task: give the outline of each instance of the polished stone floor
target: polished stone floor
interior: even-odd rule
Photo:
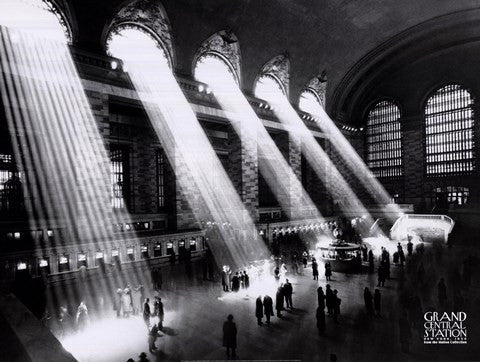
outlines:
[[[469,251],[458,248],[451,251],[443,248],[439,251],[429,250],[421,257],[410,258],[407,267],[393,266],[391,278],[381,290],[382,296],[382,317],[368,316],[365,311],[363,295],[364,286],[375,290],[377,275],[365,273],[351,274],[334,273],[331,283],[332,289],[336,289],[342,301],[340,323],[336,324],[330,316],[326,316],[326,333],[321,336],[317,333],[315,317],[317,287],[327,284],[321,272],[319,282],[312,279],[310,267],[300,276],[289,276],[294,288],[293,302],[295,309],[284,313],[284,318],[273,317],[271,326],[257,326],[255,316],[255,297],[268,293],[274,298],[275,280],[270,276],[259,284],[253,283],[249,295],[223,292],[220,284],[197,279],[177,278],[165,284],[160,294],[164,303],[166,314],[164,331],[157,341],[158,352],[154,355],[148,352],[146,327],[141,317],[118,319],[113,316],[102,321],[92,321],[91,330],[83,336],[73,335],[63,342],[79,361],[125,361],[129,358],[137,359],[140,352],[145,351],[151,361],[162,360],[220,360],[226,358],[225,350],[222,346],[222,325],[228,314],[233,314],[238,329],[237,348],[238,359],[253,360],[281,360],[328,361],[332,353],[336,354],[339,361],[397,361],[420,360],[480,360],[479,348],[474,338],[479,335],[476,321],[480,321],[474,305],[478,306],[480,287],[474,273],[471,289],[463,292],[466,299],[465,307],[469,312],[469,343],[465,345],[427,346],[423,344],[422,331],[413,330],[410,354],[404,353],[400,350],[398,319],[402,309],[400,302],[401,296],[413,290],[421,296],[424,308],[436,308],[436,285],[439,275],[445,276],[449,293],[456,281],[449,277],[451,271]],[[416,288],[415,273],[416,267],[421,260],[425,264],[427,285],[420,289]]]

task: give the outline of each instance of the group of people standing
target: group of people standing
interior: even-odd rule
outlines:
[[[230,291],[237,292],[241,289],[248,289],[250,285],[250,279],[246,271],[237,271],[233,276],[229,267],[224,266],[222,272],[221,271],[222,283],[223,291],[227,292]]]
[[[293,309],[292,297],[293,291],[293,287],[287,278],[286,282],[282,284],[278,287],[277,292],[275,298],[275,305],[276,315],[278,318],[282,318],[282,311],[286,310],[286,308]],[[273,299],[269,295],[265,295],[262,300],[262,296],[258,296],[256,300],[255,316],[256,316],[258,325],[263,325],[262,319],[265,315],[267,325],[269,325],[271,317],[275,315],[274,310]]]
[[[145,298],[145,294],[144,287],[141,283],[137,287],[133,288],[129,285],[124,288],[119,288],[117,289],[114,301],[114,309],[116,312],[117,317],[122,317],[127,318],[131,315],[138,315],[141,311],[141,307],[142,303]]]
[[[375,289],[374,293],[373,295],[368,287],[365,287],[364,292],[364,299],[365,305],[367,312],[368,315],[373,315],[380,316],[381,308],[381,294],[379,290],[380,289]]]
[[[164,312],[164,308],[162,300],[159,296],[155,296],[153,306],[153,312],[150,306],[150,302],[149,298],[146,298],[143,305],[143,318],[147,328],[148,332],[148,337],[149,351],[153,353],[157,350],[155,343],[158,336],[159,331],[163,330]],[[158,317],[158,323],[151,325],[151,317]]]
[[[320,285],[317,289],[317,294],[318,306],[316,314],[317,323],[317,327],[321,335],[325,329],[325,306],[327,309],[327,313],[333,316],[335,323],[339,323],[338,321],[338,317],[340,314],[340,310],[341,300],[338,296],[338,292],[336,288],[332,290],[331,285],[327,283],[325,293]]]

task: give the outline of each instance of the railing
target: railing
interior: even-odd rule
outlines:
[[[401,225],[408,221],[407,220],[415,221],[428,220],[435,220],[443,222],[449,225],[447,228],[443,228],[445,232],[445,238],[448,238],[448,236],[451,232],[455,224],[455,221],[447,215],[441,215],[419,214],[403,214],[400,218],[396,220],[390,231],[390,236],[396,236]]]

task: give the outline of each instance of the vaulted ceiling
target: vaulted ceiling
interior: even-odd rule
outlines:
[[[455,1],[449,0],[296,0],[161,0],[172,25],[176,69],[179,73],[191,74],[192,62],[196,51],[205,40],[214,33],[227,27],[231,28],[239,40],[242,58],[242,86],[248,92],[252,92],[254,80],[262,65],[276,55],[289,51],[291,64],[290,93],[292,102],[296,102],[303,86],[313,77],[326,68],[328,77],[327,105],[344,77],[359,61],[386,41],[414,26],[456,12],[478,8],[480,1],[470,0]],[[103,52],[102,37],[105,33],[107,25],[119,10],[131,1],[120,0],[66,0],[74,19],[74,42],[80,47]]]

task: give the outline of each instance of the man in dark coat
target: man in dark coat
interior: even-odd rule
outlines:
[[[234,292],[238,292],[240,288],[240,279],[237,271],[236,273],[232,279],[232,291]]]
[[[266,319],[267,325],[271,324],[270,323],[270,317],[273,316],[274,316],[273,307],[273,301],[271,297],[267,295],[266,294],[263,300],[264,311]]]
[[[223,346],[226,347],[226,351],[227,357],[230,357],[230,351],[231,349],[233,359],[236,357],[236,344],[237,330],[236,325],[233,321],[233,315],[229,314],[227,318],[223,325]]]
[[[326,280],[329,281],[331,280],[332,273],[331,266],[330,262],[326,262],[325,265],[325,272]]]
[[[149,302],[149,298],[146,298],[143,307],[143,318],[146,325],[149,330],[150,330],[150,320],[151,312]]]
[[[261,326],[263,323],[262,324],[263,312],[263,305],[262,300],[260,295],[256,300],[256,306],[255,315],[257,319],[257,324]]]
[[[159,330],[163,330],[164,312],[164,306],[162,302],[160,297],[158,297],[158,308],[157,315],[159,320],[158,324],[158,328]]]
[[[249,276],[247,275],[246,271],[243,272],[244,276],[244,286],[247,290],[249,288],[250,284],[249,280]]]
[[[368,253],[369,269],[369,273],[374,273],[374,257],[372,249],[371,251],[370,249]]]
[[[326,305],[328,313],[331,314],[333,313],[334,299],[333,291],[332,290],[329,284],[327,284],[326,287]]]
[[[283,289],[285,297],[286,306],[291,309],[293,308],[292,299],[293,289],[292,285],[289,281],[287,278],[285,283]]]
[[[149,347],[149,351],[152,353],[154,353],[157,349],[155,345],[155,342],[158,336],[158,330],[157,325],[154,324],[152,328],[149,330],[148,341]]]
[[[317,288],[318,306],[318,307],[322,308],[323,311],[325,308],[325,295],[321,286]]]
[[[378,282],[377,286],[381,286],[384,287],[386,278],[386,273],[384,264],[386,263],[382,262],[378,269]]]
[[[222,283],[223,291],[226,292],[228,292],[229,288],[228,287],[228,279],[227,272],[224,270],[223,269],[221,273]]]
[[[316,260],[312,261],[312,270],[313,278],[314,280],[318,280],[318,265],[316,261],[314,261]]]
[[[319,333],[319,334],[323,334],[325,330],[325,313],[323,308],[322,307],[318,307],[316,311],[316,316],[317,326]]]
[[[444,280],[444,278],[441,278],[439,282],[437,287],[438,289],[438,299],[440,306],[442,306],[444,305],[447,298],[447,294],[446,287]]]
[[[373,313],[373,297],[368,287],[365,287],[364,292],[364,299],[365,305],[367,312],[367,314],[372,315]]]
[[[333,317],[335,322],[338,323],[338,315],[340,315],[340,308],[341,300],[338,296],[338,291],[335,289],[333,292]]]
[[[413,252],[413,244],[410,239],[407,244],[407,252],[409,256],[411,256]]]
[[[281,285],[277,290],[276,296],[276,300],[275,307],[277,313],[277,317],[281,318],[282,316],[281,311],[284,310],[284,298],[283,285]]]

